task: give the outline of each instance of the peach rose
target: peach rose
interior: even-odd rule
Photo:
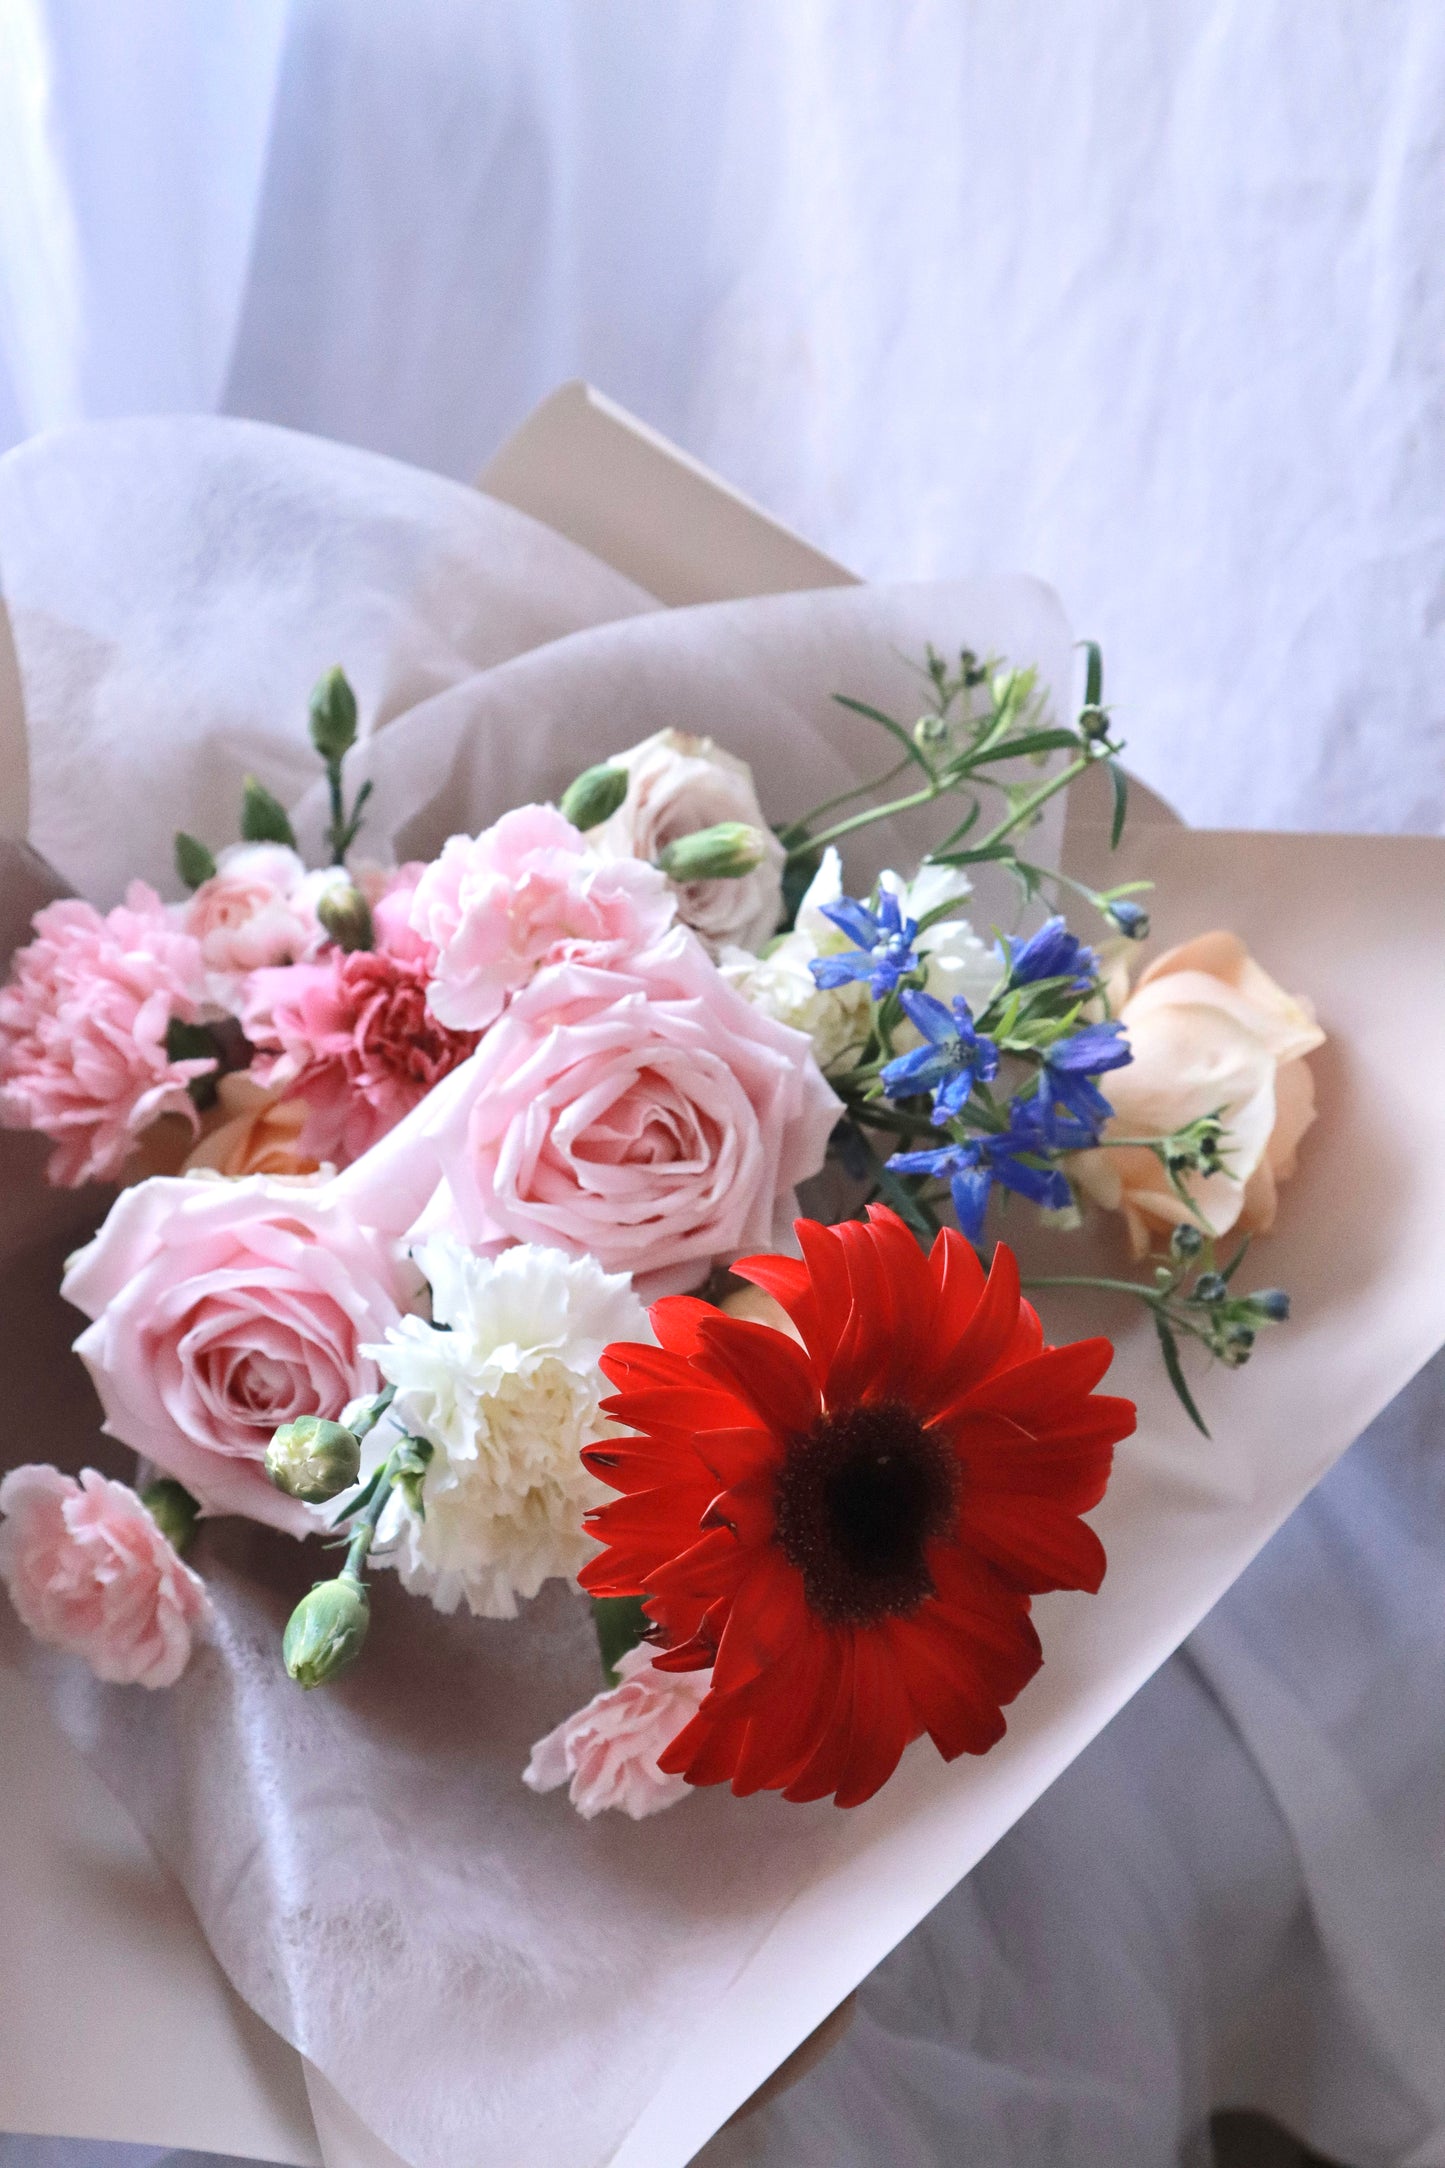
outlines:
[[[0,1484],[0,1576],[23,1623],[39,1640],[82,1657],[101,1680],[155,1689],[172,1685],[189,1662],[194,1638],[205,1626],[211,1609],[201,1580],[187,1568],[135,1492],[87,1468],[77,1481],[46,1465],[32,1464],[13,1469]]]
[[[149,1181],[121,1193],[97,1236],[69,1261],[63,1296],[94,1320],[75,1343],[102,1399],[106,1429],[181,1481],[212,1512],[234,1512],[305,1535],[314,1524],[306,1508],[274,1488],[263,1469],[263,1454],[276,1426],[308,1414],[337,1419],[350,1400],[379,1390],[379,1374],[362,1346],[381,1340],[409,1302],[414,1278],[393,1244],[363,1226],[327,1191],[254,1174],[232,1182],[203,1174]]]
[[[317,1173],[321,1162],[301,1146],[301,1136],[309,1118],[306,1102],[267,1088],[246,1072],[224,1074],[217,1086],[217,1104],[202,1140],[188,1153],[182,1172],[206,1168],[229,1178],[257,1175],[296,1178]]]
[[[1214,1233],[1266,1231],[1275,1221],[1278,1183],[1294,1172],[1298,1144],[1315,1117],[1313,1081],[1305,1057],[1325,1040],[1308,1003],[1288,995],[1255,963],[1237,936],[1214,931],[1165,953],[1147,969],[1118,1012],[1133,1051],[1131,1064],[1109,1074],[1106,1093],[1114,1112],[1103,1136],[1162,1137],[1218,1110],[1224,1124],[1225,1170],[1208,1177],[1185,1176],[1190,1195]],[[1142,1145],[1080,1153],[1071,1163],[1071,1174],[1100,1205],[1124,1213],[1134,1254],[1141,1257],[1158,1237],[1192,1217],[1154,1154]]]

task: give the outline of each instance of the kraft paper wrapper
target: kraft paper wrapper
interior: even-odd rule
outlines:
[[[1050,1296],[1051,1338],[1107,1326],[1119,1345],[1109,1387],[1138,1399],[1142,1418],[1096,1520],[1111,1560],[1102,1595],[1037,1604],[1047,1661],[991,1756],[945,1768],[924,1743],[877,1800],[849,1814],[704,1793],[652,1823],[580,1822],[558,1795],[537,1801],[516,1780],[532,1739],[593,1689],[595,1663],[581,1606],[554,1587],[519,1626],[441,1619],[381,1575],[366,1665],[326,1696],[300,1698],[278,1672],[275,1639],[314,1562],[286,1540],[232,1523],[207,1529],[200,1554],[222,1614],[218,1640],[169,1696],[105,1689],[6,1630],[5,1647],[186,1889],[223,1966],[248,2003],[316,2065],[312,2097],[328,2159],[363,2163],[376,2137],[419,2167],[667,2168],[686,2159],[1017,1818],[1205,1612],[1301,1496],[1442,1339],[1445,1185],[1420,1152],[1445,1051],[1445,844],[1422,840],[1197,835],[1145,822],[1111,863],[1112,877],[1157,876],[1155,947],[1225,919],[1285,985],[1315,998],[1331,1040],[1316,1062],[1323,1113],[1252,1277],[1292,1287],[1297,1315],[1242,1374],[1201,1384],[1215,1439],[1202,1441],[1176,1408],[1141,1320]],[[641,592],[499,506],[379,461],[240,425],[176,423],[81,432],[0,466],[0,576],[12,609],[36,775],[34,829],[73,881],[107,901],[129,866],[161,879],[172,825],[215,836],[241,763],[300,776],[305,683],[357,647],[388,718],[367,752],[399,848],[424,851],[668,721],[709,730],[755,763],[770,813],[785,814],[873,751],[827,701],[835,688],[897,706],[910,696],[890,649],[965,642],[1040,662],[1054,686],[1065,682],[1068,637],[1050,597],[1031,585],[829,592],[652,614]],[[52,1290],[77,1207],[37,1184],[34,1158],[8,1185],[5,1372],[60,1460],[96,1459],[93,1408],[64,1346],[75,1325]],[[98,763],[113,816],[89,834],[69,787]],[[518,625],[493,574],[526,544],[530,618]],[[205,513],[209,573],[172,598],[188,530]],[[348,583],[306,575],[326,552],[370,568],[370,615]],[[1081,863],[1107,844],[1085,821],[1070,836]],[[6,1435],[11,1458],[35,1454],[30,1422]]]

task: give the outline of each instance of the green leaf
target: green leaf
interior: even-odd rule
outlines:
[[[1057,750],[1078,750],[1079,735],[1073,730],[1050,728],[1021,734],[1012,738],[1005,738],[990,744],[987,754],[988,762],[1038,755]],[[969,768],[979,765],[976,756],[969,755],[965,764]]]
[[[296,848],[296,838],[285,808],[254,776],[248,775],[244,780],[241,825],[242,838],[248,842],[269,842]]]
[[[1154,1319],[1168,1378],[1186,1413],[1195,1427],[1206,1439],[1210,1434],[1194,1400],[1183,1374],[1176,1337],[1169,1324],[1160,1311],[1155,1309]]]
[[[174,845],[174,860],[179,877],[192,892],[215,875],[217,869],[214,855],[204,843],[186,831],[176,831]]]
[[[1251,1244],[1251,1238],[1246,1235],[1235,1254],[1228,1264],[1221,1269],[1220,1276],[1227,1285],[1232,1279],[1248,1254]]]
[[[1086,657],[1084,704],[1089,707],[1099,707],[1102,695],[1103,673],[1102,651],[1098,643],[1086,640],[1083,644]]]
[[[894,719],[870,705],[843,694],[833,694],[836,703],[876,723],[894,737],[910,758],[933,781],[933,771],[909,732]]]
[[[1117,849],[1122,837],[1127,816],[1128,796],[1127,777],[1117,762],[1111,758],[1106,762],[1113,790],[1113,813],[1110,840],[1110,849]]]
[[[218,1050],[215,1036],[208,1027],[186,1022],[174,1016],[168,1022],[165,1039],[167,1058],[172,1061],[209,1060],[217,1064]],[[189,1094],[198,1111],[205,1111],[215,1104],[217,1096],[216,1073],[214,1068],[211,1073],[193,1077],[188,1086]]]
[[[649,1623],[641,1597],[592,1597],[593,1620],[604,1671],[608,1686],[616,1686],[618,1679],[617,1667],[622,1657],[644,1641]]]
[[[876,1170],[878,1192],[912,1231],[922,1247],[928,1249],[938,1231],[937,1223],[899,1178],[885,1164],[879,1163]]]

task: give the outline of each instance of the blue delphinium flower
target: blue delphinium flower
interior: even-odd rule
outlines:
[[[1044,1207],[1063,1210],[1072,1201],[1068,1181],[1058,1169],[1031,1164],[1025,1155],[1036,1156],[1046,1147],[1031,1124],[1011,1124],[1009,1132],[979,1136],[927,1150],[894,1154],[886,1164],[899,1174],[924,1174],[948,1178],[960,1227],[973,1241],[980,1237],[994,1181]]]
[[[926,1043],[886,1064],[881,1073],[882,1089],[895,1100],[928,1091],[934,1092],[934,1121],[940,1125],[963,1112],[977,1081],[989,1082],[997,1072],[1000,1052],[991,1038],[977,1033],[971,1009],[963,996],[955,997],[951,1007],[925,992],[905,988],[900,996],[901,1006]]]
[[[828,990],[859,979],[868,981],[874,1000],[880,1000],[896,989],[901,978],[917,966],[913,945],[918,931],[917,920],[904,917],[897,895],[890,888],[882,891],[876,912],[847,896],[821,906],[824,915],[848,938],[855,952],[817,958],[809,963],[817,986]]]
[[[1113,1110],[1094,1080],[1100,1074],[1129,1064],[1133,1056],[1120,1021],[1090,1024],[1045,1050],[1035,1102],[1046,1125],[1061,1109],[1089,1132],[1088,1141],[1093,1144]]]
[[[1083,993],[1090,991],[1097,980],[1098,956],[1069,932],[1062,916],[1053,916],[1028,939],[1008,938],[1010,985],[1017,986],[1058,978],[1070,980],[1072,992]]]

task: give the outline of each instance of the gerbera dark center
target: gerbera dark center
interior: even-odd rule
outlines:
[[[882,1402],[823,1415],[808,1434],[792,1441],[777,1479],[776,1526],[779,1545],[803,1577],[805,1599],[816,1616],[832,1624],[860,1624],[911,1611],[934,1591],[926,1562],[926,1546],[947,1529],[953,1515],[956,1479],[953,1458],[904,1405]]]

